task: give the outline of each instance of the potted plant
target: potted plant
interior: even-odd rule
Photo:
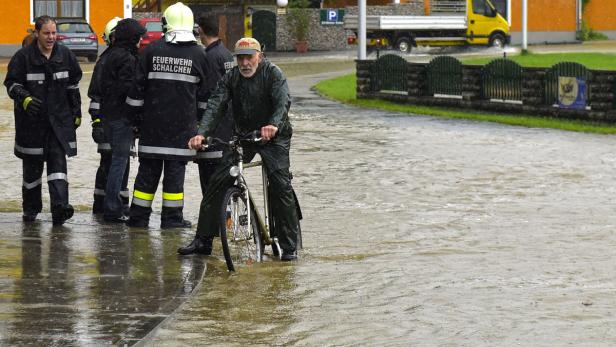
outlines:
[[[295,40],[296,53],[305,53],[308,49],[308,41],[307,41],[310,23],[310,17],[308,12],[304,10],[309,4],[309,0],[296,0],[290,2],[287,20],[291,31],[291,33]]]

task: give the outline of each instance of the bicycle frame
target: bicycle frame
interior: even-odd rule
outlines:
[[[243,150],[242,146],[238,144],[232,148],[236,153],[236,157],[234,161],[239,170],[235,184],[239,186],[245,193],[248,210],[254,212],[257,220],[255,221],[259,228],[264,245],[270,245],[275,244],[280,254],[279,246],[276,237],[271,238],[270,229],[270,217],[268,191],[268,182],[266,169],[261,160],[244,164],[243,161]],[[260,213],[258,208],[257,208],[245,178],[244,175],[244,169],[261,166],[264,214],[262,217]],[[253,222],[251,217],[251,213],[249,213],[247,218],[249,231]]]

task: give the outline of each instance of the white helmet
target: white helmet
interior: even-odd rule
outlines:
[[[163,25],[163,29],[165,32],[165,40],[168,42],[187,42],[196,41],[195,37],[193,33],[194,19],[192,10],[187,6],[180,2],[170,6],[164,11],[162,21]]]
[[[114,32],[118,22],[123,19],[119,17],[115,17],[112,19],[106,24],[104,32],[102,36],[103,40],[105,41],[107,45],[111,45],[111,37]]]

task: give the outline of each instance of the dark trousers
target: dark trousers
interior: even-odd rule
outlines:
[[[105,133],[108,139],[112,149],[111,161],[107,177],[104,202],[104,216],[108,218],[116,218],[123,216],[123,201],[121,195],[123,184],[125,184],[124,179],[128,177],[130,150],[134,140],[131,122],[125,119],[111,121],[105,123]]]
[[[109,169],[111,165],[111,160],[112,156],[111,151],[100,151],[100,162],[96,173],[94,194],[93,213],[103,213],[104,209],[105,189],[106,191],[107,180]],[[129,203],[129,197],[128,182],[130,166],[130,161],[127,161],[121,188],[120,194],[124,210],[128,211]]]
[[[219,162],[218,160],[199,160],[197,161],[199,172],[200,184],[203,197],[205,196],[206,188],[211,178],[214,173]]]
[[[50,202],[52,213],[58,207],[62,207],[68,204],[69,198],[67,174],[67,169],[66,154],[61,144],[52,131],[47,136],[45,147],[45,154],[41,157],[29,157],[22,160],[23,167],[22,206],[24,214],[36,214],[41,212],[42,208],[42,176],[45,162],[47,164],[47,180],[50,197]]]
[[[271,205],[271,212],[275,228],[273,236],[277,236],[281,247],[286,252],[296,252],[298,238],[299,220],[296,201],[291,182],[291,177],[288,168],[278,168],[273,171],[268,169],[267,175],[269,182],[269,198]],[[232,165],[231,155],[226,154],[219,165],[215,169],[210,178],[200,206],[200,211],[197,230],[197,235],[204,237],[214,237],[219,235],[221,207],[225,192],[234,183],[235,178],[229,175],[229,170]],[[270,157],[261,155],[263,159]]]
[[[139,160],[139,167],[134,186],[132,203],[130,207],[130,219],[136,222],[142,221],[147,223],[152,211],[151,207],[160,178],[163,174],[163,205],[161,215],[161,223],[173,223],[183,221],[183,204],[184,200],[183,191],[186,166],[186,161],[154,159],[141,157]]]

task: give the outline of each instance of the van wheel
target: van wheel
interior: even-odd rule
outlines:
[[[402,53],[410,53],[412,48],[411,44],[409,39],[405,37],[401,37],[403,38],[399,38],[396,43],[396,48]]]
[[[504,48],[505,44],[505,39],[503,35],[499,33],[495,33],[490,37],[489,46],[491,47]]]

